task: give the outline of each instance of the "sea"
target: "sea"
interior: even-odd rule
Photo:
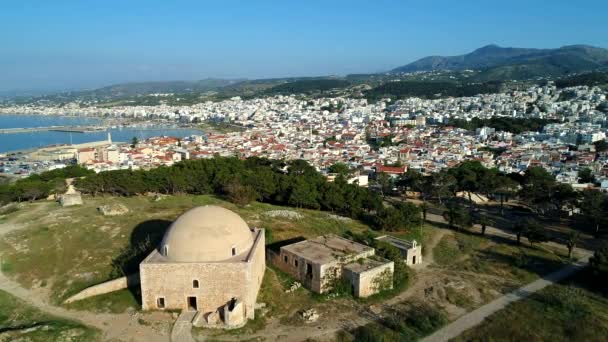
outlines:
[[[153,126],[155,127],[135,128],[111,128],[101,131],[82,133],[77,133],[45,131],[20,133],[0,134],[0,153],[37,148],[59,144],[78,144],[106,140],[110,131],[113,142],[129,142],[135,137],[141,140],[151,137],[162,136],[184,137],[204,134],[200,130],[167,126]],[[0,129],[11,128],[28,128],[58,126],[85,126],[102,124],[103,120],[98,118],[31,115],[12,115],[0,115]]]

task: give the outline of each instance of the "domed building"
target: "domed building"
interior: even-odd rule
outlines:
[[[140,275],[142,306],[144,310],[156,310],[179,309],[197,312],[193,322],[197,325],[217,325],[236,326],[244,324],[246,320],[254,318],[254,307],[265,269],[265,245],[263,229],[249,228],[246,222],[237,214],[227,209],[217,206],[200,206],[192,209],[181,215],[168,229],[158,249],[153,251],[140,265]]]

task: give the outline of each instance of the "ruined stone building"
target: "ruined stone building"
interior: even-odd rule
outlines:
[[[392,236],[386,235],[382,235],[375,239],[389,244],[393,246],[399,250],[406,264],[406,265],[410,266],[420,264],[422,263],[422,246],[418,244],[416,240],[411,241],[400,239]]]
[[[265,270],[265,242],[263,229],[250,228],[242,218],[232,211],[216,206],[203,206],[191,209],[178,218],[167,231],[158,249],[153,251],[140,265],[140,275],[142,306],[144,310],[164,310],[171,309],[197,311],[193,323],[200,326],[224,326],[231,327],[243,325],[247,319],[254,319],[254,308]]]
[[[366,297],[385,289],[392,288],[392,284],[394,269],[394,262],[375,256],[375,249],[370,247],[332,234],[281,246],[278,251],[268,250],[269,259],[272,264],[289,274],[302,283],[307,288],[318,293],[325,293],[331,290],[336,281],[345,280],[350,283],[353,295],[359,297]]]

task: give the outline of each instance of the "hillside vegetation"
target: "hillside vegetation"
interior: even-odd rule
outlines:
[[[336,79],[319,79],[317,80],[303,80],[281,84],[266,90],[264,93],[270,95],[275,95],[279,94],[283,95],[298,94],[302,94],[328,91],[334,89],[345,88],[350,86],[350,82]]]
[[[460,70],[471,69],[483,71],[477,76],[477,80],[497,80],[520,79],[565,75],[575,72],[591,71],[608,67],[608,50],[601,48],[583,45],[566,46],[554,49],[503,48],[496,45],[488,45],[467,54],[456,56],[434,56],[426,57],[409,64],[393,69],[393,73],[441,70]]]
[[[479,94],[497,93],[501,91],[501,83],[497,82],[475,83],[439,82],[412,81],[398,81],[385,83],[366,92],[365,95],[370,100],[377,100],[383,97],[402,98],[409,97],[433,98],[438,97],[450,97],[473,96]]]

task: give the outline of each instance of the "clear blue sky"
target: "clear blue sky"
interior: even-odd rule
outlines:
[[[491,43],[503,46],[552,48],[572,44],[588,44],[608,48],[608,1],[520,0],[380,1],[330,1],[303,0],[259,1],[253,0],[233,1],[125,0],[119,1],[5,0],[0,6],[0,90],[25,89],[60,89],[93,87],[122,82],[160,80],[192,80],[210,77],[229,78],[256,78],[358,73],[384,71],[428,55],[457,55]]]

